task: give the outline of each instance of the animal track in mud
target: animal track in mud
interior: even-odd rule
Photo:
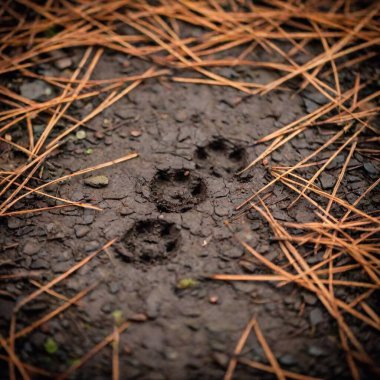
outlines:
[[[122,240],[124,248],[129,252],[123,256],[127,256],[130,260],[148,264],[157,263],[165,260],[174,255],[179,246],[181,236],[179,228],[175,224],[161,220],[153,220],[145,220],[137,221],[129,231],[124,236]]]
[[[248,161],[247,158],[247,152],[244,148],[229,141],[221,137],[214,139],[204,146],[196,149],[194,156],[194,161],[199,169],[205,169],[213,175],[217,177],[222,177],[231,176],[246,166]]]
[[[159,170],[151,181],[150,188],[150,192],[152,199],[156,204],[159,210],[163,212],[182,212],[190,209],[204,200],[207,194],[207,188],[205,182],[196,174],[186,169],[167,169],[165,170]]]

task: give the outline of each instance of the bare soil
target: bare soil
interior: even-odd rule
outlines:
[[[44,179],[50,179],[136,151],[140,158],[102,170],[96,174],[108,176],[109,184],[99,189],[86,185],[83,178],[77,178],[50,189],[52,194],[70,199],[87,201],[102,208],[102,212],[72,208],[0,220],[1,261],[0,272],[5,274],[16,267],[21,271],[40,271],[37,282],[44,282],[63,272],[114,237],[119,241],[53,290],[68,297],[93,284],[98,285],[78,303],[30,334],[17,340],[17,350],[22,360],[55,373],[62,372],[111,332],[118,314],[132,323],[121,337],[121,379],[221,379],[242,330],[252,316],[256,316],[272,349],[284,369],[327,379],[345,379],[350,377],[335,323],[315,297],[290,285],[279,287],[265,283],[221,282],[209,280],[208,276],[217,273],[268,273],[266,268],[253,259],[232,237],[235,232],[273,262],[281,263],[282,256],[266,223],[254,212],[243,215],[232,224],[232,230],[225,226],[224,220],[236,215],[234,208],[268,181],[267,167],[278,163],[290,165],[320,146],[328,137],[314,126],[273,154],[265,165],[260,164],[239,177],[234,174],[264,150],[255,141],[323,103],[315,92],[308,90],[299,95],[286,90],[260,97],[247,96],[233,89],[216,86],[175,84],[161,79],[150,79],[87,125],[85,139],[71,139],[45,167]],[[339,195],[350,202],[378,176],[379,164],[356,152]],[[293,208],[287,208],[294,195],[279,184],[273,188],[268,202],[277,220],[302,222],[314,220],[315,215],[311,205],[301,200]],[[13,297],[0,297],[0,332],[7,337],[11,314],[16,301],[36,288],[30,279],[7,282],[6,290]],[[126,69],[123,55],[106,53],[95,71],[95,80],[140,72],[146,63],[133,59]],[[107,347],[74,374],[73,379],[105,379],[111,377],[111,348]],[[57,307],[59,300],[45,293],[19,312],[17,328],[22,328]],[[352,328],[362,336],[367,350],[374,358],[379,351],[378,334],[352,320]],[[275,78],[268,71],[224,68],[223,75],[244,80],[252,74],[256,82]],[[331,188],[343,158],[339,156],[323,176],[322,188]],[[265,364],[265,355],[253,338],[247,344],[245,354]],[[238,366],[235,379],[273,378],[263,373]],[[28,208],[48,206],[49,200],[34,195],[24,201]],[[380,198],[376,196],[370,201],[364,201],[362,206],[368,213],[378,207]],[[0,160],[3,166],[17,159],[12,151],[3,152]],[[59,347],[53,355],[46,352],[46,340],[52,337]],[[81,101],[76,114],[87,113],[95,104]],[[8,379],[8,365],[0,362],[1,379]],[[40,70],[53,73],[58,69],[43,63]],[[80,51],[67,52],[76,63],[80,58]],[[319,258],[312,252],[307,252],[310,264]],[[346,289],[340,288],[342,298],[346,296]],[[363,367],[364,378],[371,378]]]

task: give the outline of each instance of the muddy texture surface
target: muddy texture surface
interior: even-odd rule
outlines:
[[[191,209],[205,199],[207,195],[207,187],[204,180],[199,176],[195,174],[191,171],[186,169],[177,169],[173,170],[169,168],[164,170],[160,168],[153,178],[150,184],[150,198],[156,203],[158,210],[165,212],[184,212]]]
[[[152,264],[162,262],[164,263],[174,255],[179,246],[181,237],[179,229],[174,223],[169,223],[163,220],[142,220],[136,222],[133,226],[124,236],[121,241],[122,244],[117,246],[118,252],[123,255],[124,255],[127,260],[137,261],[148,264]]]
[[[207,275],[218,273],[268,273],[266,269],[248,254],[232,237],[235,232],[272,262],[281,263],[283,258],[268,225],[254,211],[242,216],[232,224],[232,231],[222,222],[233,216],[235,207],[270,180],[266,166],[261,164],[240,176],[234,174],[265,149],[253,142],[322,104],[320,96],[308,89],[300,96],[290,91],[277,91],[266,96],[247,97],[230,88],[176,84],[150,79],[88,124],[85,139],[71,139],[50,161],[43,176],[49,179],[122,156],[129,151],[138,151],[140,158],[90,174],[107,176],[109,183],[96,187],[86,184],[84,178],[77,178],[49,189],[52,194],[78,201],[87,201],[102,208],[102,212],[71,208],[22,217],[1,219],[0,231],[1,257],[1,273],[8,273],[9,267],[42,272],[37,279],[6,283],[6,291],[12,296],[0,298],[0,331],[7,335],[12,310],[18,299],[34,290],[38,284],[59,275],[113,238],[119,241],[53,289],[68,299],[87,286],[96,285],[80,302],[23,338],[17,339],[17,350],[22,360],[56,373],[64,370],[112,332],[116,315],[130,321],[130,326],[121,337],[120,347],[121,375],[123,379],[221,379],[242,330],[251,317],[256,315],[270,346],[284,369],[328,379],[345,379],[350,377],[335,323],[315,297],[290,285],[281,287],[263,283],[228,283],[207,280]],[[351,203],[379,174],[379,166],[356,152],[340,194]],[[329,138],[313,127],[273,154],[267,165],[279,163],[292,164],[320,146]],[[275,185],[268,202],[276,218],[285,221],[313,221],[315,216],[311,205],[301,200],[291,209],[286,208],[295,196],[280,185]],[[130,75],[141,70],[145,63],[134,59],[126,69],[122,64],[124,57],[106,53],[95,71],[95,79],[106,79],[111,74]],[[73,375],[73,379],[105,379],[111,376],[111,348],[107,347]],[[48,294],[43,294],[20,311],[16,326],[20,329],[57,307],[62,302]],[[263,70],[242,70],[227,68],[220,71],[225,75],[244,80],[253,75],[255,80],[265,82],[272,74]],[[353,331],[361,332],[367,351],[376,356],[378,335],[353,321]],[[339,156],[322,176],[321,188],[331,188],[345,156]],[[266,363],[265,354],[251,337],[245,347],[251,358]],[[245,367],[238,367],[235,379],[273,378]],[[34,196],[24,200],[29,207],[48,205],[50,201]],[[363,207],[368,212],[379,206],[380,199],[377,195],[369,202],[364,200]],[[88,113],[95,105],[83,101],[77,109],[77,115]],[[46,353],[46,341],[53,338],[58,348],[53,354]],[[1,157],[2,166],[11,165],[13,153]],[[0,363],[1,378],[7,378],[7,364]],[[53,73],[58,69],[43,63],[41,70]],[[73,62],[79,61],[80,53],[70,52]],[[311,251],[308,262],[319,259]],[[341,287],[342,297],[349,297]]]

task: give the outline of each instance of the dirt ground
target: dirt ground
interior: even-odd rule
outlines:
[[[221,379],[243,328],[252,316],[256,316],[273,351],[284,369],[328,379],[349,379],[349,373],[340,344],[335,323],[314,296],[306,292],[296,292],[293,285],[278,288],[271,284],[209,281],[208,276],[217,273],[268,273],[235,242],[232,235],[236,232],[273,262],[281,262],[282,257],[267,224],[254,212],[243,215],[228,228],[222,222],[235,214],[234,207],[267,182],[266,166],[261,164],[238,178],[235,173],[259,154],[262,146],[254,146],[253,142],[318,106],[318,95],[310,91],[300,96],[286,90],[259,97],[246,96],[233,89],[196,85],[175,84],[152,78],[89,123],[84,140],[73,138],[50,162],[44,178],[49,179],[115,158],[131,151],[139,152],[140,157],[87,176],[105,175],[110,183],[99,188],[86,184],[86,176],[68,181],[49,190],[55,195],[77,201],[88,201],[102,208],[102,212],[77,208],[58,210],[30,216],[1,219],[1,260],[26,271],[41,271],[37,281],[50,279],[66,270],[111,239],[118,238],[118,243],[99,255],[57,287],[56,291],[69,297],[89,286],[97,284],[80,302],[16,343],[21,360],[56,373],[62,372],[111,332],[116,318],[130,320],[130,326],[121,337],[121,374],[123,379]],[[274,214],[279,220],[304,222],[314,220],[315,216],[310,206],[301,200],[288,211],[290,192],[277,184],[268,199]],[[314,127],[272,155],[268,165],[286,161],[290,165],[323,143],[327,137]],[[356,154],[343,189],[348,200],[361,193],[378,173],[378,166]],[[14,298],[0,298],[2,332],[5,336],[16,300],[36,288],[27,280],[8,283],[5,288]],[[94,73],[97,80],[132,73],[144,63],[135,59],[126,70],[122,65],[123,55],[105,54]],[[105,379],[111,376],[110,356],[112,348],[107,347],[74,375],[74,379]],[[24,308],[18,318],[18,326],[23,327],[56,306],[56,299],[43,295]],[[363,332],[367,350],[375,356],[378,352],[377,335],[368,329]],[[253,338],[248,341],[246,351],[253,359],[265,362],[263,352]],[[321,187],[331,188],[337,172],[333,164],[322,177]],[[258,374],[252,369],[238,367],[235,379],[249,379]],[[29,208],[49,205],[45,199],[33,196],[25,201]],[[246,78],[251,73],[228,68],[222,74],[236,78]],[[75,112],[79,115],[92,109],[95,104],[82,102]],[[54,354],[46,353],[46,341],[53,338],[58,348]],[[12,165],[13,154],[5,152],[1,156],[2,165]],[[363,206],[368,211],[373,210],[380,201],[378,195]],[[255,81],[266,80],[270,72],[255,70]],[[7,365],[1,364],[1,379],[7,378]],[[79,50],[69,54],[74,61],[80,58]],[[54,66],[44,65],[41,70],[55,72]],[[2,273],[7,273],[7,264],[0,266]],[[258,378],[273,378],[260,372]],[[317,258],[311,253],[309,263]]]
[[[17,351],[22,361],[48,371],[51,375],[33,377],[42,379],[63,372],[112,332],[116,322],[129,321],[129,326],[120,336],[120,378],[155,380],[222,379],[245,324],[253,317],[258,320],[268,343],[283,369],[324,379],[350,379],[351,375],[341,346],[337,324],[314,295],[291,284],[279,287],[275,283],[253,282],[223,282],[209,279],[213,274],[270,274],[269,270],[251,255],[236,241],[235,236],[240,237],[271,261],[282,265],[287,263],[267,222],[254,209],[242,215],[235,208],[272,179],[267,170],[275,164],[292,165],[321,146],[331,135],[317,126],[309,128],[271,155],[269,159],[239,176],[235,175],[264,150],[266,146],[254,144],[257,140],[326,103],[322,96],[310,87],[300,94],[296,90],[284,89],[261,96],[250,96],[229,87],[174,83],[164,78],[147,80],[118,102],[90,121],[78,132],[49,159],[42,178],[48,180],[120,157],[130,152],[138,152],[138,158],[48,187],[49,194],[75,201],[89,202],[104,211],[76,208],[66,208],[35,214],[0,219],[0,274],[5,275],[15,270],[32,274],[21,280],[3,282],[6,296],[0,296],[0,333],[7,337],[13,310],[18,301],[44,283],[63,273],[113,239],[117,241],[55,287],[55,295],[43,294],[20,310],[17,316],[17,331],[61,305],[59,297],[72,297],[85,288],[92,287],[77,303],[29,334],[17,340]],[[351,203],[380,176],[380,163],[366,155],[355,152],[339,192],[340,196]],[[289,209],[294,194],[278,182],[268,193],[266,200],[277,220],[287,222],[308,222],[317,220],[314,206],[302,199]],[[150,67],[150,63],[134,58],[125,66],[125,55],[105,51],[94,72],[93,79],[104,79],[137,74]],[[112,346],[108,346],[72,375],[72,379],[112,379]],[[271,70],[229,67],[215,70],[227,78],[265,83],[277,77]],[[352,331],[360,335],[366,350],[373,358],[379,357],[379,333],[347,315]],[[33,95],[41,89],[41,98],[48,97],[49,86],[36,80],[22,81],[15,75],[0,80],[16,91]],[[338,156],[318,180],[318,185],[325,190],[332,189],[345,158],[344,154]],[[243,353],[257,362],[268,363],[264,353],[256,338],[250,336]],[[98,99],[76,101],[70,115],[82,118],[105,98],[101,94]],[[233,379],[272,379],[276,376],[238,365]],[[18,209],[43,207],[56,204],[47,198],[32,194],[17,205]],[[1,170],[8,170],[21,158],[1,141]],[[379,208],[380,199],[378,191],[360,205],[368,214]],[[58,75],[64,71],[52,63],[42,63],[38,67],[41,74]],[[310,264],[317,263],[323,253],[314,253],[307,245],[299,247]],[[377,75],[375,59],[361,70],[362,81]],[[82,48],[63,52],[75,68],[83,54]],[[349,301],[354,294],[351,288],[340,287],[336,291],[341,299]],[[9,379],[8,363],[0,360],[0,379]],[[374,379],[373,374],[364,366],[360,368],[363,379]],[[317,159],[328,158],[337,147],[333,145]],[[343,85],[350,89],[354,82],[348,75]],[[349,280],[362,280],[357,272]],[[335,204],[332,209],[340,213],[340,207]],[[28,138],[20,133],[20,140]]]

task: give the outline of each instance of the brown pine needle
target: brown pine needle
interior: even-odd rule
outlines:
[[[210,276],[213,280],[270,282],[279,287],[291,284],[315,295],[336,323],[341,346],[353,378],[360,379],[360,362],[372,368],[374,364],[361,343],[358,328],[352,328],[348,323],[352,317],[366,327],[380,330],[380,318],[372,303],[380,285],[380,212],[367,207],[380,181],[367,171],[366,162],[377,164],[380,158],[379,133],[373,122],[379,113],[380,90],[373,90],[376,78],[369,78],[362,66],[375,64],[380,43],[379,4],[375,2],[357,2],[338,0],[325,9],[316,0],[306,1],[267,0],[257,3],[238,0],[179,1],[113,0],[108,2],[19,0],[3,2],[0,6],[0,75],[13,83],[0,85],[0,142],[15,160],[0,170],[0,217],[7,218],[52,211],[68,207],[79,207],[100,210],[98,206],[69,200],[44,192],[45,187],[135,158],[135,153],[46,182],[40,178],[54,165],[53,155],[65,150],[70,135],[80,127],[93,129],[91,121],[152,77],[164,86],[173,87],[179,83],[226,87],[244,94],[230,106],[245,108],[260,95],[292,93],[300,100],[308,98],[319,104],[315,110],[272,129],[256,141],[249,141],[250,145],[267,144],[247,165],[238,175],[263,163],[266,169],[265,184],[258,188],[252,180],[251,195],[236,206],[238,212],[226,224],[230,231],[250,211],[269,224],[272,242],[281,250],[278,260],[270,260],[237,236],[236,241],[267,270],[266,275],[218,274]],[[28,333],[65,310],[86,294],[88,288],[70,299],[52,289],[113,244],[113,240],[46,284],[31,280],[43,272],[6,272],[0,275],[0,282],[26,280],[38,288],[17,303],[10,325],[8,342],[0,337],[0,343],[6,353],[0,359],[9,362],[10,379],[54,375],[20,361],[15,351],[17,337]],[[238,364],[269,373],[280,379],[308,380],[313,378],[281,369],[258,324],[252,319],[242,332],[224,378],[231,380]],[[61,306],[20,331],[16,331],[16,314],[21,307],[43,294],[55,297]],[[146,72],[108,76],[104,79],[97,79],[97,69],[104,58],[102,53],[115,52],[129,63],[129,57],[135,57],[148,64]],[[127,323],[115,330],[58,378],[66,378],[112,341],[112,375],[115,380],[120,378],[119,338]],[[300,150],[301,158],[282,156],[282,161],[271,166],[271,155],[280,153],[303,134],[318,137],[305,156]],[[42,81],[54,90],[47,100],[31,100],[19,93],[18,80]],[[275,209],[286,201],[288,207],[310,206],[314,212],[312,221],[305,222],[296,214],[296,221],[277,221]],[[271,365],[259,363],[239,357],[253,329]],[[39,68],[57,63],[58,51],[69,51],[76,48],[84,54],[68,69],[51,74]],[[333,164],[336,177],[335,185],[326,191],[322,178]],[[76,111],[77,105],[95,101],[96,107],[83,117]],[[358,171],[365,173],[362,188],[346,185]],[[49,199],[53,203],[25,205],[30,195]],[[260,70],[267,72],[264,83],[254,72]],[[341,299],[339,290],[345,287],[350,297]],[[239,77],[223,74],[229,70],[244,73]],[[279,198],[276,191],[281,185],[287,192]],[[11,296],[11,292],[0,290],[0,295]],[[43,125],[42,133],[36,133],[37,125]],[[186,33],[193,28],[198,33]]]
[[[269,347],[269,346],[259,326],[258,322],[256,322],[256,323],[253,327],[254,329],[259,342],[264,351],[265,354],[273,369],[273,371],[276,375],[279,380],[285,380],[285,377],[283,372],[279,365],[277,360]]]
[[[17,304],[15,309],[18,310],[25,305],[37,297],[44,292],[45,292],[78,270],[94,258],[101,252],[105,250],[111,246],[115,243],[116,239],[113,239],[107,243],[102,247],[98,250],[90,254],[79,262],[73,266],[68,270],[51,281],[48,284],[44,285],[34,292],[22,300]]]
[[[86,354],[81,358],[79,362],[74,364],[66,371],[55,379],[62,380],[66,379],[73,373],[78,369],[83,366],[86,362],[94,356],[105,347],[116,339],[121,334],[128,328],[129,324],[128,322],[125,322],[112,333],[109,335],[102,341],[95,346]]]
[[[256,323],[256,321],[253,317],[248,323],[245,328],[236,346],[234,351],[233,356],[230,360],[227,370],[224,377],[224,380],[232,380],[234,372],[238,362],[237,356],[241,353],[252,329]]]

